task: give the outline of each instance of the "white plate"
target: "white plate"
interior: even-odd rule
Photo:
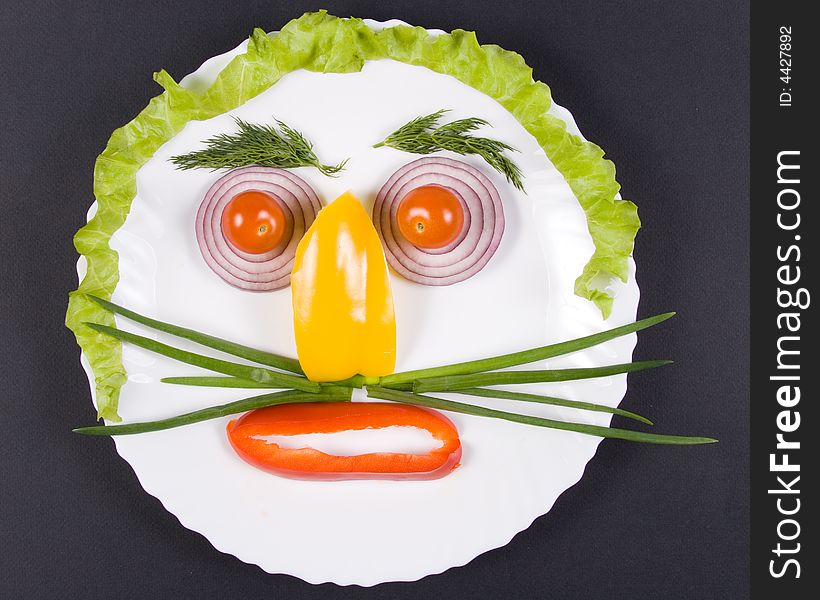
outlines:
[[[191,122],[137,173],[138,192],[125,225],[112,236],[111,246],[119,252],[120,281],[113,300],[136,311],[295,357],[289,290],[260,294],[239,291],[222,282],[204,265],[194,239],[194,216],[203,194],[219,174],[204,170],[176,171],[166,159],[198,147],[205,138],[232,128],[232,115],[254,122],[270,122],[273,115],[302,131],[314,142],[321,160],[329,164],[351,158],[340,178],[326,178],[312,169],[297,169],[326,203],[351,188],[369,207],[380,186],[396,168],[418,157],[371,145],[413,117],[445,107],[453,108],[451,117],[482,116],[493,125],[492,134],[516,147],[528,194],[521,194],[483,162],[467,159],[491,178],[502,194],[508,224],[500,249],[484,270],[464,283],[442,288],[422,287],[392,275],[398,325],[398,371],[508,352],[588,334],[635,320],[639,294],[632,260],[628,285],[615,284],[616,300],[611,318],[604,322],[595,306],[573,294],[573,283],[593,251],[584,214],[568,186],[529,133],[494,100],[448,76],[394,61],[373,61],[357,74],[325,74],[297,71],[237,109],[207,121]],[[450,415],[460,432],[464,448],[462,466],[442,480],[418,482],[360,481],[325,483],[284,480],[247,466],[233,452],[225,439],[226,418],[158,433],[115,438],[118,452],[134,469],[142,485],[187,527],[204,535],[216,548],[272,573],[288,573],[312,583],[330,582],[368,586],[388,581],[410,581],[466,563],[485,551],[502,546],[550,508],[561,493],[578,481],[600,442],[598,438],[461,415]],[[247,396],[243,391],[184,388],[160,384],[159,377],[194,373],[198,370],[126,345],[122,356],[130,378],[121,393],[120,412],[125,422],[152,420]],[[626,392],[626,375],[611,378],[526,387],[559,396],[616,406]],[[549,361],[550,366],[592,366],[630,361],[636,338],[634,334],[576,354]],[[482,404],[538,415],[607,426],[609,415],[489,399]],[[245,44],[209,61],[182,82],[191,88],[206,87],[232,57],[243,51]],[[579,133],[569,112],[554,105],[550,112],[565,120],[572,132]],[[117,326],[157,336],[120,318]],[[83,357],[93,393],[93,377]]]

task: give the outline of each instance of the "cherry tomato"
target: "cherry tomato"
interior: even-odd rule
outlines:
[[[461,232],[464,225],[464,210],[461,203],[454,193],[446,188],[436,185],[428,185],[415,188],[406,194],[399,204],[397,211],[397,221],[400,232],[404,238],[416,247],[431,249],[442,248],[455,240]]]
[[[226,239],[239,250],[252,254],[261,254],[269,251],[276,247],[282,239],[286,226],[286,218],[283,210],[278,201],[268,194],[258,191],[247,191],[236,195],[224,208],[221,219],[221,228]]]

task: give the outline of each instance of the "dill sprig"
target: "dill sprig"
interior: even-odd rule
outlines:
[[[460,155],[474,154],[480,156],[493,168],[500,173],[519,190],[523,190],[521,169],[505,155],[503,151],[518,151],[502,141],[471,135],[471,132],[489,124],[486,120],[474,117],[457,120],[443,125],[437,125],[447,110],[443,109],[430,114],[413,119],[388,136],[373,148],[387,146],[403,151],[418,154],[429,154],[446,149]]]
[[[219,134],[205,141],[206,148],[186,154],[174,156],[169,160],[179,168],[185,170],[195,168],[228,169],[253,165],[283,168],[310,166],[315,167],[326,176],[335,176],[345,167],[346,160],[335,166],[322,164],[313,150],[313,145],[298,131],[276,119],[276,126],[249,123],[238,118],[234,118],[239,130],[236,134]]]

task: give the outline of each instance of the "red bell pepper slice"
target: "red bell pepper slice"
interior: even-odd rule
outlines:
[[[229,422],[227,428],[228,438],[236,453],[247,462],[263,470],[289,478],[327,481],[361,479],[422,480],[436,479],[446,475],[458,466],[462,452],[457,430],[448,418],[433,410],[409,405],[367,402],[331,402],[282,404],[255,410]],[[426,454],[394,453],[380,452],[346,456],[330,455],[312,448],[284,448],[260,438],[261,436],[333,433],[342,431],[385,428],[391,426],[411,426],[426,430],[436,439],[442,441],[442,446]]]

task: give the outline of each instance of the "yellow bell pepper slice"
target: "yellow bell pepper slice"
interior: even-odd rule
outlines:
[[[322,209],[298,245],[291,277],[295,338],[299,361],[306,375],[313,381],[337,381],[359,374],[369,378],[391,374],[395,370],[396,347],[396,330],[393,300],[387,265],[380,239],[368,215],[356,197],[347,192]]]

